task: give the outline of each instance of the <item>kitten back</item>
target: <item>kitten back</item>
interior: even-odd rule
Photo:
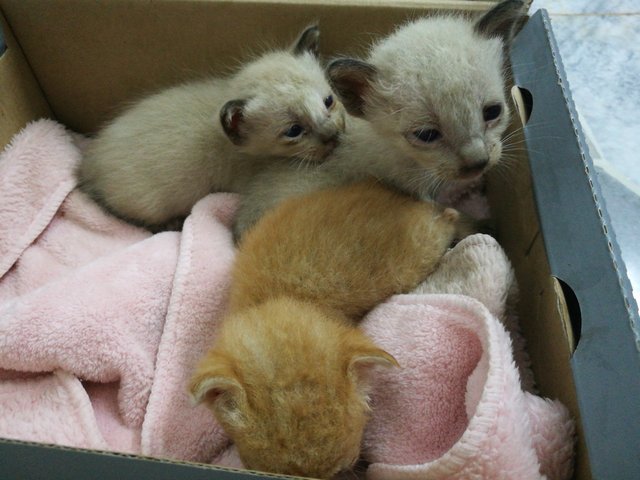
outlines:
[[[442,256],[455,239],[462,219],[456,210],[443,208],[434,203],[419,201],[390,189],[374,181],[367,181],[351,185],[324,190],[287,200],[267,215],[246,234],[239,247],[232,275],[231,309],[235,310],[263,302],[274,296],[286,295],[342,312],[355,320],[391,295],[409,291],[434,269]]]
[[[335,98],[316,56],[318,36],[317,27],[311,27],[302,32],[296,44],[289,49],[270,51],[245,64],[230,77],[206,79],[182,84],[154,93],[135,102],[100,130],[90,144],[76,172],[81,188],[111,212],[124,219],[156,229],[163,229],[171,219],[186,217],[195,203],[207,194],[216,191],[243,192],[252,179],[269,164],[292,162],[297,165],[323,162],[335,148],[344,129],[344,108]]]

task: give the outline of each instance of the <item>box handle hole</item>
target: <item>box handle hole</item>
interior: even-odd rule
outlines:
[[[566,338],[572,355],[580,341],[582,322],[581,311],[578,299],[572,288],[567,283],[554,276],[554,288],[558,302],[558,308],[562,317]]]
[[[531,115],[533,106],[533,97],[530,91],[522,87],[517,86],[513,86],[511,90],[512,98],[516,106],[517,111],[521,121],[523,125],[527,124]]]

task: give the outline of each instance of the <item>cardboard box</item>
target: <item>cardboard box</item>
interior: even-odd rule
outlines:
[[[527,149],[508,171],[490,177],[490,199],[500,240],[515,267],[521,291],[519,314],[541,395],[562,399],[578,420],[576,479],[640,479],[640,359],[637,309],[580,128],[546,13],[536,12],[518,36],[512,50],[514,97],[523,120]],[[207,73],[218,73],[233,64],[238,57],[264,42],[283,44],[303,26],[316,19],[322,26],[322,54],[355,53],[375,35],[386,33],[407,18],[437,10],[486,10],[492,3],[476,1],[310,0],[162,1],[0,0],[1,22],[7,49],[0,44],[0,145],[5,145],[27,122],[43,116],[52,117],[79,132],[90,133],[122,102],[158,88]],[[0,479],[100,478],[105,479],[171,478],[210,479],[268,478],[258,474],[227,471],[208,466],[5,440],[0,440]],[[513,130],[521,127],[518,114],[514,116]]]

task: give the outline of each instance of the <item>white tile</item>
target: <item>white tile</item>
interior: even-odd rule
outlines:
[[[583,122],[587,123],[604,158],[621,170],[627,172],[631,180],[640,187],[640,87],[640,15],[625,17],[552,17],[552,23],[573,97]]]

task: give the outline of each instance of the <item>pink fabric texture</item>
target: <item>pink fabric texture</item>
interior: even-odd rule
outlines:
[[[518,367],[523,388],[528,391],[536,391],[529,357],[525,347],[525,341],[521,333],[515,307],[518,299],[518,289],[513,269],[503,249],[494,238],[488,235],[476,234],[462,240],[456,247],[445,254],[437,270],[415,289],[413,293],[446,293],[467,295],[476,299],[486,306],[491,314],[501,322],[511,337],[514,359]]]
[[[366,476],[372,480],[393,479],[567,479],[571,477],[573,464],[574,423],[565,407],[560,402],[543,399],[530,393],[532,377],[511,304],[517,292],[511,267],[504,253],[493,238],[485,235],[474,235],[462,241],[444,257],[437,270],[411,295],[396,296],[372,311],[364,320],[363,327],[376,343],[393,355],[400,362],[401,370],[379,372],[371,395],[374,413],[365,433],[364,457],[371,463]],[[522,351],[514,356],[513,339]],[[518,357],[522,363],[516,365],[513,357]],[[526,374],[522,382],[520,372]]]
[[[211,345],[225,311],[234,252],[230,227],[238,198],[229,194],[212,194],[197,203],[181,231],[154,235],[110,216],[75,188],[73,171],[81,156],[83,140],[49,119],[29,124],[0,156],[0,437],[219,464],[241,469],[237,452],[206,407],[191,405],[186,386],[196,363]],[[364,452],[371,463],[366,475],[372,479],[540,479],[566,479],[571,473],[573,423],[562,405],[532,395],[533,383],[513,307],[518,293],[506,254],[491,237],[478,235],[467,238],[446,254],[437,271],[411,295],[396,296],[372,311],[362,323],[367,334],[396,357],[403,368],[380,373],[372,391],[373,415],[365,436]],[[458,192],[449,197],[469,201],[470,197]]]
[[[109,216],[74,187],[73,170],[81,155],[71,134],[54,121],[41,120],[26,127],[0,157],[0,436],[4,437],[208,462],[228,447],[228,441],[205,407],[192,407],[185,387],[197,360],[204,354],[213,338],[226,302],[229,274],[234,252],[229,226],[238,199],[228,194],[210,195],[197,204],[182,233],[168,232],[154,235]]]

